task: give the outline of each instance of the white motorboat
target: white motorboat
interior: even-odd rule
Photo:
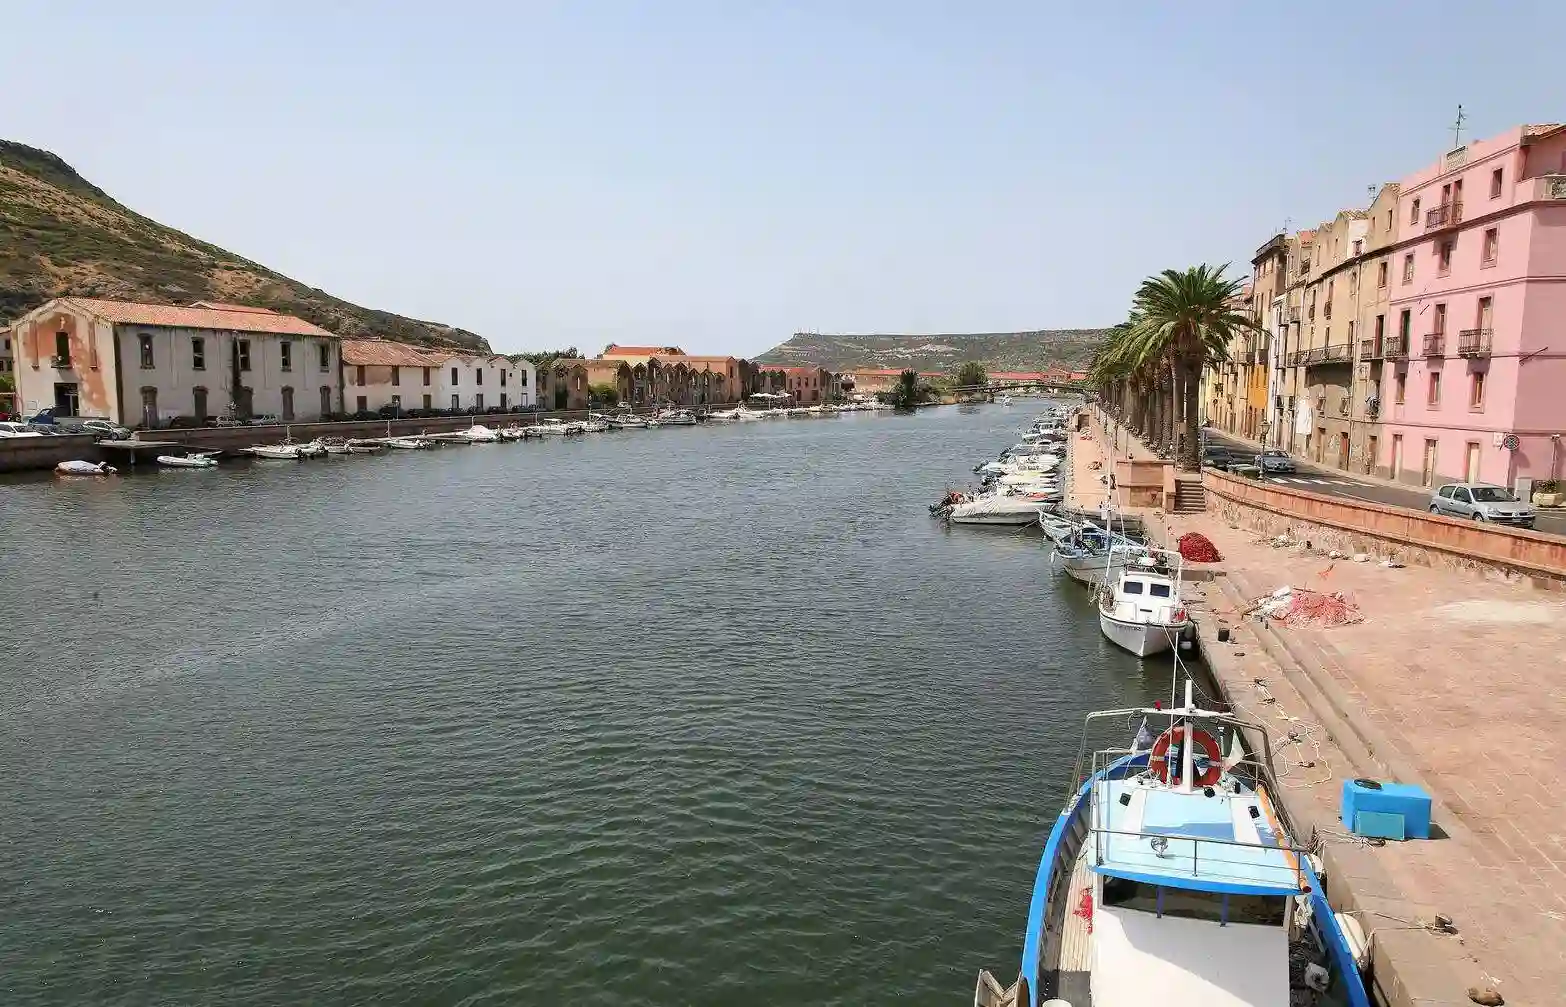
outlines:
[[[157,464],[166,467],[200,469],[214,468],[218,465],[216,458],[210,453],[194,453],[186,456],[166,455],[160,455],[156,457]]]
[[[546,436],[564,435],[570,432],[570,425],[559,419],[552,418],[542,420],[531,428],[535,434]]]
[[[1041,515],[1054,506],[1049,502],[1029,495],[998,492],[978,496],[951,507],[946,518],[953,523],[1013,526],[1023,526],[1036,523]]]
[[[381,439],[381,443],[390,450],[418,450],[430,448],[431,442],[422,437],[412,436],[395,436]]]
[[[454,432],[451,439],[456,442],[472,444],[498,443],[501,438],[496,431],[486,426],[474,423],[469,429]]]
[[[657,420],[660,425],[694,425],[698,422],[694,413],[685,408],[661,413],[657,416]]]
[[[286,444],[279,444],[275,445],[259,445],[241,450],[253,457],[265,460],[278,460],[299,461],[302,457],[298,445]]]
[[[606,421],[598,419],[591,419],[580,424],[583,433],[601,433],[606,432],[610,429],[610,425]]]
[[[1059,565],[1069,577],[1090,586],[1097,587],[1112,582],[1122,569],[1134,565],[1148,553],[1148,547],[1125,536],[1116,534],[1092,525],[1076,527],[1066,540],[1057,542],[1051,557],[1051,565]]]
[[[741,410],[737,407],[734,408],[721,410],[712,410],[707,414],[709,420],[720,422],[733,422],[739,420]]]
[[[116,474],[118,470],[106,463],[94,463],[83,460],[69,460],[58,463],[54,468],[55,474],[69,476],[99,476]]]
[[[369,439],[357,439],[346,442],[346,449],[349,454],[376,454],[386,449],[387,445],[384,441]]]
[[[336,437],[322,439],[322,443],[328,455],[346,455],[350,454],[348,442],[344,438]]]
[[[1189,617],[1180,597],[1178,564],[1172,577],[1156,569],[1154,556],[1141,558],[1136,565],[1122,569],[1112,589],[1107,587],[1101,591],[1099,599],[1100,624],[1103,634],[1113,643],[1141,658],[1169,651],[1190,625]]]
[[[1043,514],[1039,519],[1039,524],[1045,535],[1052,543],[1058,545],[1069,540],[1079,527],[1076,523],[1050,514]]]
[[[322,439],[318,438],[311,441],[293,445],[296,449],[300,458],[310,458],[325,457],[329,452],[326,444]]]

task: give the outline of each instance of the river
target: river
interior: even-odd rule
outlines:
[[[981,965],[1012,977],[1041,841],[1065,794],[1085,710],[1141,702],[1167,688],[1168,669],[1110,649],[1079,586],[1051,577],[1042,538],[997,529],[941,528],[925,507],[1013,439],[1036,410],[1018,405],[618,433],[578,439],[145,473],[113,480],[12,479],[0,483],[0,580],[9,588],[0,649],[0,789],[8,892],[0,919],[0,1000],[7,1004],[198,1004],[963,1005]]]

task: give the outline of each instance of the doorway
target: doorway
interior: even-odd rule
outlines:
[[[1314,442],[1314,459],[1319,465],[1323,461],[1325,446],[1327,439],[1327,429],[1324,427],[1318,427]]]
[[[1390,471],[1391,478],[1395,481],[1400,481],[1402,473],[1403,455],[1403,436],[1395,433],[1392,440],[1392,453]]]
[[[291,422],[294,418],[294,388],[285,385],[281,390],[282,400],[282,418],[284,422]]]
[[[198,424],[204,426],[208,417],[208,390],[204,387],[195,387],[193,391],[194,416]]]
[[[320,387],[320,416],[324,421],[331,413],[331,387],[324,385]]]
[[[77,383],[70,383],[55,383],[54,388],[54,412],[56,416],[79,416],[79,387]]]
[[[1350,444],[1349,435],[1345,432],[1339,433],[1339,454],[1338,467],[1343,470],[1347,471],[1350,463]]]
[[[234,418],[240,420],[249,420],[253,414],[253,391],[250,387],[241,386],[235,391],[234,406]]]
[[[1480,444],[1476,442],[1468,442],[1466,446],[1465,468],[1464,481],[1472,483],[1480,482]]]
[[[1437,459],[1437,441],[1433,439],[1425,439],[1424,448],[1421,486],[1428,487],[1432,485],[1435,478]]]
[[[1373,475],[1375,471],[1375,467],[1378,456],[1378,438],[1374,435],[1367,436],[1366,451],[1364,466],[1365,474],[1369,475]]]
[[[142,405],[142,424],[147,429],[156,429],[158,425],[158,415],[157,388],[150,386],[146,386],[141,389]]]

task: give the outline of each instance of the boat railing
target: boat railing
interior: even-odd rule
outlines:
[[[1148,750],[1131,747],[1089,747],[1095,727],[1099,727],[1101,739],[1106,726],[1098,722],[1119,720],[1122,731],[1134,734],[1140,721],[1146,720],[1154,739],[1166,728],[1187,720],[1194,720],[1199,725],[1216,725],[1238,732],[1242,742],[1242,755],[1227,770],[1254,785],[1275,789],[1274,763],[1268,730],[1263,724],[1230,714],[1217,711],[1138,707],[1092,712],[1084,717],[1082,740],[1067,800],[1089,779],[1111,774],[1118,764],[1134,762],[1136,756],[1147,754]]]
[[[1233,883],[1239,878],[1268,886],[1292,885],[1296,889],[1305,889],[1304,855],[1306,851],[1297,849],[1282,834],[1272,843],[1156,831],[1115,829],[1090,825],[1088,830],[1094,851],[1094,863],[1108,866],[1108,873],[1113,874],[1116,866],[1132,871],[1140,865],[1116,862],[1109,849],[1113,835],[1164,843],[1153,850],[1160,866],[1171,871],[1188,867],[1191,879]],[[1281,863],[1269,863],[1260,857],[1238,855],[1241,850],[1276,852],[1283,854]],[[1176,843],[1190,843],[1189,853],[1175,851],[1170,847]]]

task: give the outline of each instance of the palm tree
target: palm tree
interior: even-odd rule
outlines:
[[[1215,267],[1204,264],[1183,270],[1167,270],[1144,281],[1135,296],[1133,321],[1125,336],[1125,354],[1143,366],[1154,366],[1161,387],[1167,377],[1169,388],[1157,397],[1168,411],[1161,428],[1166,452],[1175,450],[1177,421],[1182,434],[1178,437],[1179,466],[1186,471],[1198,471],[1200,466],[1199,427],[1199,383],[1204,368],[1227,359],[1229,342],[1238,335],[1257,329],[1255,323],[1235,305],[1244,281],[1224,278],[1228,265]]]

